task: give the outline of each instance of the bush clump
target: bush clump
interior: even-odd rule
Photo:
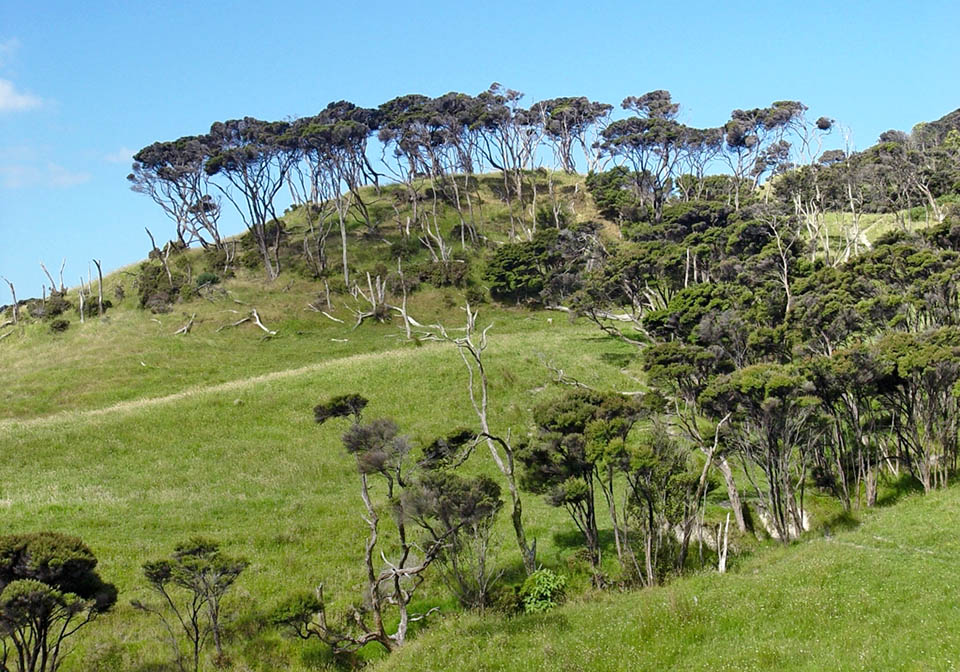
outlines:
[[[197,288],[207,285],[212,285],[217,284],[221,281],[218,275],[212,272],[206,271],[197,276],[196,282]]]
[[[545,612],[555,607],[562,601],[565,594],[566,578],[562,575],[556,573],[549,569],[540,569],[527,577],[520,590],[519,595],[523,606],[524,612],[528,614]]]
[[[70,324],[68,320],[61,318],[52,321],[50,325],[50,329],[55,333],[61,333],[65,331],[69,328]]]

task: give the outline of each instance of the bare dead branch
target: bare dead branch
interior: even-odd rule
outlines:
[[[12,311],[13,323],[16,324],[19,319],[19,308],[16,297],[15,290],[13,283],[5,277],[0,276],[8,284],[12,297]]]
[[[184,335],[188,334],[191,330],[196,318],[196,313],[193,313],[187,322],[182,326],[174,332],[174,335]]]
[[[52,276],[42,261],[40,261],[40,265],[42,269],[48,278],[50,282],[51,292],[55,291],[57,286]]]

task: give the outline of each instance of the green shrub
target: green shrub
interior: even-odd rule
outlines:
[[[419,239],[413,236],[406,236],[397,241],[392,243],[390,250],[391,257],[395,259],[399,257],[402,260],[407,260],[412,258],[418,254],[423,248],[423,246]]]
[[[70,324],[68,320],[60,318],[52,321],[50,325],[50,329],[54,332],[61,333],[65,331],[69,328]]]
[[[475,306],[486,302],[486,290],[480,287],[472,286],[474,287],[468,287],[465,291],[465,299],[470,305]]]
[[[520,590],[520,596],[525,614],[540,613],[550,610],[561,602],[565,594],[566,578],[562,575],[557,574],[549,569],[541,569],[530,575],[524,582]]]
[[[468,283],[470,266],[468,261],[455,259],[447,262],[434,262],[421,265],[418,270],[418,274],[421,280],[428,282],[437,288],[448,287],[462,288]]]
[[[197,277],[196,282],[197,287],[201,287],[205,285],[211,285],[220,283],[220,278],[216,274],[212,272],[207,271],[202,273]]]

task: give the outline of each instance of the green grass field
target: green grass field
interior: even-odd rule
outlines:
[[[357,391],[372,400],[365,417],[391,417],[419,444],[475,420],[466,395],[466,371],[452,344],[404,342],[397,325],[338,325],[313,312],[286,320],[271,318],[275,305],[261,311],[265,322],[280,333],[266,342],[251,326],[215,333],[216,307],[198,303],[186,308],[211,311],[188,336],[172,336],[173,315],[161,316],[169,325],[153,330],[150,314],[120,311],[110,322],[85,325],[58,336],[34,333],[36,358],[14,364],[33,373],[24,380],[5,366],[7,393],[21,405],[0,423],[4,479],[0,494],[7,531],[54,530],[81,536],[100,558],[100,573],[122,591],[116,610],[86,631],[81,648],[65,669],[132,669],[170,659],[156,624],[128,606],[131,599],[149,599],[139,568],[142,562],[170,553],[174,544],[198,533],[221,541],[226,552],[245,556],[252,562],[239,581],[231,605],[236,618],[231,644],[245,664],[265,669],[299,669],[300,656],[318,652],[265,627],[264,614],[285,595],[325,581],[333,604],[346,605],[359,597],[364,529],[353,461],[339,445],[343,426],[315,426],[311,406],[328,396]],[[550,360],[586,382],[629,389],[636,384],[619,371],[633,362],[635,352],[557,314],[493,309],[481,314],[482,324],[494,321],[489,352],[495,426],[525,431],[530,405],[557,391],[541,359]],[[568,526],[564,514],[530,498],[527,509],[531,532],[539,537],[545,560],[556,563],[562,550],[545,531]],[[505,515],[498,539],[505,567],[515,560]],[[424,599],[451,605],[441,586],[427,586]],[[492,472],[489,456],[478,451],[467,468]],[[115,344],[137,342],[135,353]],[[431,297],[423,296],[421,308],[428,314]]]

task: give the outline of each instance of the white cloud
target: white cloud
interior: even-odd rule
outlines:
[[[122,147],[114,152],[108,153],[103,157],[106,162],[118,164],[129,164],[133,161],[132,157],[137,152],[127,147]]]
[[[88,182],[92,177],[89,173],[73,171],[51,162],[44,165],[21,162],[17,163],[0,163],[0,186],[9,189],[16,189],[36,187],[53,188],[68,188]]]
[[[42,103],[41,99],[35,96],[17,91],[13,83],[10,80],[0,79],[0,112],[17,111],[22,111],[32,109],[39,107]]]

